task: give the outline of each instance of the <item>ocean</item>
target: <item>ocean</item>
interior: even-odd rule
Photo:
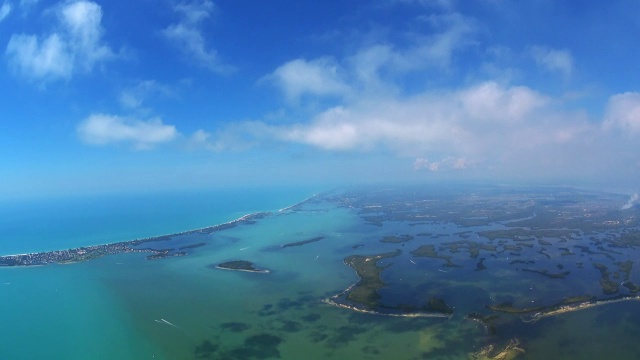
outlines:
[[[71,264],[0,268],[0,359],[371,359],[466,359],[482,348],[518,337],[525,352],[517,355],[523,359],[579,358],[583,359],[636,358],[640,354],[634,334],[639,330],[638,301],[620,302],[546,318],[534,323],[523,323],[518,316],[503,317],[496,336],[477,322],[464,319],[470,309],[482,309],[489,296],[529,300],[530,283],[551,294],[568,288],[585,289],[582,285],[553,279],[547,289],[539,274],[514,272],[507,256],[518,259],[536,255],[536,247],[523,247],[519,254],[483,252],[488,269],[481,273],[474,270],[477,261],[463,252],[453,259],[459,267],[443,267],[441,259],[414,257],[409,251],[421,244],[438,244],[454,239],[466,240],[464,231],[501,228],[496,224],[486,227],[464,227],[441,221],[380,220],[377,205],[364,208],[351,205],[347,196],[340,205],[327,201],[311,201],[285,211],[278,211],[310,197],[320,189],[284,188],[110,196],[88,198],[52,199],[24,204],[4,204],[0,207],[1,255],[86,246],[170,234],[228,222],[249,213],[272,211],[273,215],[210,234],[181,235],[157,246],[187,246],[188,255],[147,261],[145,253],[124,253]],[[427,294],[437,294],[456,309],[451,318],[421,318],[391,317],[342,309],[322,302],[360,281],[355,271],[343,263],[346,255],[386,253],[401,249],[401,255],[379,262],[384,269],[381,278],[388,286],[378,290],[385,304],[425,303]],[[246,260],[269,274],[215,269],[215,265],[234,260]],[[379,241],[389,235],[400,236],[411,232],[413,238],[405,243]],[[601,291],[597,281],[588,283],[587,291]],[[587,268],[585,272],[598,278],[597,270]],[[632,269],[631,278],[639,277],[638,268]],[[364,220],[363,211],[374,220]]]
[[[207,279],[205,288],[199,289],[201,277],[218,273],[206,268],[195,269],[187,264],[195,260],[189,257],[153,262],[138,254],[122,254],[80,263],[27,268],[2,268],[0,273],[0,322],[4,324],[0,339],[0,359],[32,359],[36,358],[59,359],[172,359],[185,358],[184,349],[167,340],[184,335],[180,332],[156,334],[155,331],[173,331],[177,328],[165,329],[152,320],[173,316],[200,317],[204,314],[190,311],[201,300],[208,299],[205,312],[209,314],[227,279],[222,279],[213,289],[208,286],[216,283],[215,279]],[[56,250],[130,240],[180,232],[227,222],[257,211],[276,211],[313,195],[315,189],[286,187],[273,189],[231,189],[201,192],[175,192],[87,197],[54,198],[0,204],[0,254],[5,255]],[[240,290],[241,285],[231,286],[227,283],[228,291],[222,291],[226,296]],[[175,292],[174,286],[189,287]],[[146,319],[152,309],[154,319]],[[238,276],[221,272],[223,276]]]

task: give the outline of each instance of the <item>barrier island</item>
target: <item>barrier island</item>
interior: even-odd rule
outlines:
[[[88,246],[64,250],[0,256],[0,267],[23,266],[39,266],[51,264],[65,264],[89,260],[108,255],[127,253],[151,253],[146,259],[152,260],[178,256],[184,256],[188,254],[185,250],[190,250],[204,245],[204,242],[188,245],[182,245],[177,249],[164,247],[163,243],[178,237],[188,235],[209,234],[231,228],[243,224],[251,224],[272,214],[268,212],[259,212],[257,213],[249,214],[235,220],[221,224],[172,234],[101,245]]]

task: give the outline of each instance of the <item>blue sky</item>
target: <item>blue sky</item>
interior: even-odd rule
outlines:
[[[640,54],[636,47],[640,32],[638,1],[525,1],[480,0],[474,1],[385,0],[359,1],[256,0],[96,2],[84,1],[0,0],[0,85],[2,94],[0,144],[0,195],[5,196],[44,196],[57,194],[184,189],[267,184],[337,184],[345,182],[470,180],[564,184],[635,190],[640,173]]]

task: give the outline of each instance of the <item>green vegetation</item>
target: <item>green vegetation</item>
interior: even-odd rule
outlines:
[[[353,255],[345,258],[344,262],[356,271],[361,280],[358,283],[347,295],[347,299],[353,302],[361,304],[370,309],[373,309],[379,306],[380,295],[378,293],[378,289],[387,286],[380,277],[380,274],[385,267],[378,266],[377,263],[381,259],[393,257],[400,255],[402,251],[398,250],[397,251],[375,255],[366,256],[360,255]]]
[[[637,293],[639,290],[640,292],[640,286],[639,286],[634,283],[630,281],[626,281],[621,284],[624,286],[628,289],[630,293]]]
[[[534,312],[544,311],[546,307],[542,306],[536,307],[522,308],[514,307],[512,302],[506,302],[501,304],[493,305],[486,305],[486,308],[495,311],[514,314],[524,314]]]
[[[553,273],[547,272],[549,271],[545,269],[541,270],[527,269],[522,269],[522,271],[529,272],[537,273],[552,279],[563,279],[571,273],[568,271],[557,273]]]
[[[558,249],[563,251],[560,254],[561,256],[565,256],[576,255],[567,248],[559,248]]]
[[[451,256],[439,255],[435,249],[434,245],[424,245],[410,252],[413,256],[418,257],[425,257],[441,259],[447,261],[443,266],[451,267],[455,267],[459,266],[455,264],[451,261]]]
[[[474,312],[467,315],[466,318],[470,320],[476,321],[484,325],[487,332],[491,335],[496,335],[496,328],[495,323],[501,317],[494,314],[486,315]]]
[[[242,260],[235,260],[221,263],[217,265],[211,265],[208,267],[214,268],[230,270],[244,271],[253,272],[268,273],[268,270],[262,270],[255,267],[253,263],[248,261]]]
[[[443,299],[439,298],[430,298],[427,303],[426,310],[432,312],[436,312],[446,314],[453,314],[453,308],[452,308],[448,305],[446,303]]]
[[[602,290],[604,294],[613,294],[618,292],[619,288],[618,283],[610,280],[610,273],[605,265],[600,263],[594,263],[594,266],[600,271],[601,275],[600,283]]]
[[[573,296],[565,297],[562,302],[557,305],[567,305],[571,304],[582,303],[592,301],[596,299],[596,297],[591,295],[583,295],[579,296]]]
[[[490,230],[478,232],[478,234],[487,238],[490,240],[494,240],[499,238],[515,240],[516,241],[530,241],[535,239],[533,238],[541,238],[545,237],[552,238],[562,238],[573,237],[571,236],[577,232],[575,230],[555,229],[544,229],[544,228],[532,230],[533,229],[517,228],[509,228],[511,229]]]
[[[413,239],[413,236],[406,234],[405,235],[395,236],[394,235],[388,236],[383,237],[380,241],[384,243],[400,243],[407,242]]]
[[[293,247],[297,246],[301,246],[307,244],[319,241],[324,239],[323,235],[318,237],[315,237],[307,240],[296,242],[289,243],[281,246],[283,247],[281,248]]]
[[[633,261],[629,260],[622,262],[616,262],[615,264],[619,267],[620,271],[624,274],[624,279],[625,281],[629,280],[630,275],[633,265]]]
[[[619,238],[610,241],[610,246],[615,247],[622,248],[635,247],[640,246],[640,231],[635,231],[621,234]]]

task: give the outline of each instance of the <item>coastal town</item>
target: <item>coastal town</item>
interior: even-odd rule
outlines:
[[[221,224],[203,228],[181,232],[173,234],[114,243],[43,252],[10,255],[0,256],[0,267],[23,266],[40,266],[52,264],[63,264],[89,260],[108,255],[127,253],[151,253],[146,259],[151,260],[168,257],[188,255],[186,251],[177,251],[172,248],[161,247],[162,242],[180,236],[198,234],[207,234],[231,228],[241,224],[252,224],[257,220],[271,215],[267,212],[260,212],[243,216],[235,220]],[[186,245],[181,247],[177,250],[183,250],[203,245],[204,244]],[[140,249],[141,244],[148,244],[149,246]]]

